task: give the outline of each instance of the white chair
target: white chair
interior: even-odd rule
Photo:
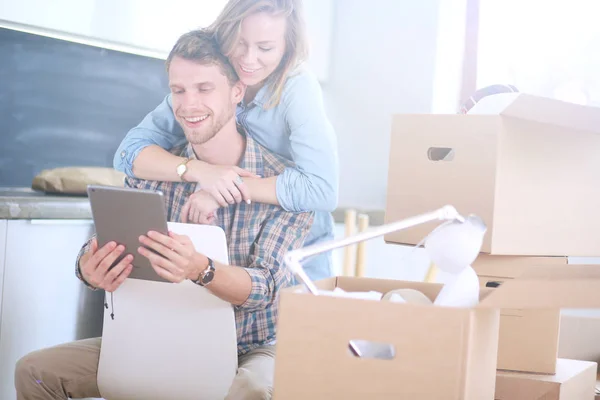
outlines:
[[[128,279],[113,295],[114,321],[111,317],[111,295],[107,293],[108,308],[104,314],[103,337],[98,370],[98,387],[105,400],[143,399],[148,400],[169,399],[223,399],[235,376],[237,369],[237,343],[234,312],[230,304],[218,298],[206,289],[187,281],[180,284],[173,284],[132,279]],[[177,233],[189,235],[197,250],[219,262],[228,263],[227,245],[223,230],[215,226],[169,223],[169,229]]]

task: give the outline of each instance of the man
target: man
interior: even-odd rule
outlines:
[[[218,263],[195,251],[188,237],[171,233],[167,236],[152,231],[140,238],[140,242],[164,255],[160,256],[143,248],[125,249],[112,242],[99,249],[94,238],[83,247],[77,260],[76,274],[89,286],[112,292],[127,278],[132,268],[130,254],[108,272],[108,267],[124,252],[137,251],[150,260],[155,271],[165,279],[174,282],[190,279],[235,306],[238,343],[239,369],[227,399],[270,399],[274,368],[274,346],[278,296],[281,289],[293,283],[292,273],[283,263],[283,256],[289,250],[301,247],[312,223],[313,213],[290,213],[277,206],[255,203],[241,203],[219,208],[212,196],[202,191],[195,192],[195,183],[177,182],[159,182],[128,179],[127,186],[160,190],[165,194],[169,221],[185,221],[188,214],[186,202],[190,195],[203,196],[204,218],[224,228],[228,241],[230,265]],[[263,177],[278,175],[289,163],[269,152],[238,130],[234,117],[236,105],[244,96],[244,88],[226,58],[220,54],[210,35],[202,31],[193,31],[181,37],[166,60],[175,116],[184,129],[188,143],[185,147],[171,150],[176,154],[217,164],[238,165]],[[101,338],[75,342],[37,351],[25,356],[16,364],[15,383],[19,400],[101,397],[96,383]]]

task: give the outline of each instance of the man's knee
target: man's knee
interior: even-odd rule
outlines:
[[[39,360],[41,355],[40,350],[26,355],[17,361],[15,368],[15,385],[18,391],[24,390],[40,379],[40,375],[39,368],[40,364]]]
[[[243,372],[238,374],[225,400],[268,400],[272,398],[272,386],[268,381],[246,371],[241,371]]]
[[[260,385],[255,383],[247,385],[247,390],[244,398],[248,400],[270,400],[272,396],[272,386]]]

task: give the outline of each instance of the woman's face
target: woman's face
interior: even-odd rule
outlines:
[[[278,67],[285,52],[286,19],[282,16],[272,16],[264,12],[260,12],[247,17],[242,21],[240,37],[231,55],[230,60],[242,82],[246,85],[251,87],[260,84]]]

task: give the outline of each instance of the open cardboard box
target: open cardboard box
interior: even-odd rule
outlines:
[[[497,368],[503,370],[550,374],[554,374],[556,371],[561,323],[560,308],[538,309],[508,308],[500,310],[500,328],[498,350],[498,361]],[[481,287],[490,286],[494,287],[519,276],[528,268],[536,268],[540,266],[552,266],[556,268],[568,268],[566,257],[495,256],[481,253],[472,265],[478,276]]]
[[[461,214],[474,213],[483,219],[489,229],[481,249],[485,253],[500,255],[555,256],[596,256],[600,254],[600,242],[597,238],[597,221],[600,217],[600,157],[596,154],[600,144],[600,108],[573,104],[552,99],[524,94],[498,98],[507,99],[501,107],[496,107],[487,115],[393,115],[385,219],[386,224],[451,203]],[[435,227],[436,223],[428,223],[409,229],[385,235],[386,242],[415,245]]]
[[[506,282],[496,289],[482,288],[480,305],[470,309],[441,307],[314,295],[295,287],[283,290],[280,299],[275,369],[274,394],[275,399],[362,399],[366,398],[389,399],[408,398],[413,399],[494,400],[500,315],[500,308],[600,308],[600,270],[597,266],[573,265],[568,274],[562,274],[562,269],[542,267],[528,270],[520,277]],[[338,287],[346,291],[378,291],[384,293],[394,289],[410,288],[419,290],[433,300],[441,290],[442,284],[350,277],[338,277],[317,282],[320,289],[331,290]],[[358,358],[348,349],[351,340],[362,340],[392,345],[395,352],[392,359]]]

